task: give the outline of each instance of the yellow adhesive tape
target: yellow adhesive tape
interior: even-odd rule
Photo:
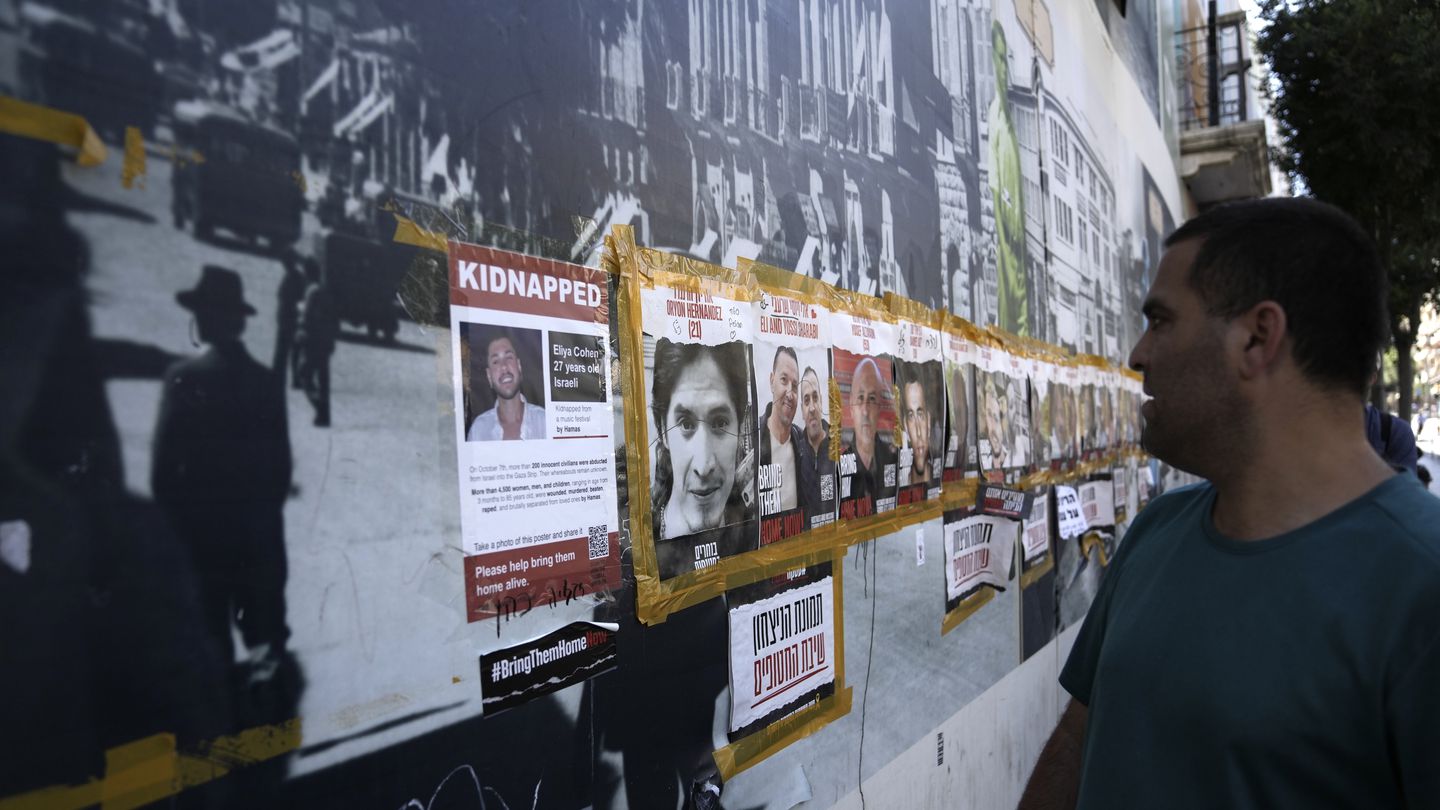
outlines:
[[[78,810],[99,804],[105,810],[122,810],[144,806],[226,775],[233,771],[282,755],[299,748],[302,740],[301,723],[298,718],[283,723],[246,729],[235,735],[220,737],[202,744],[196,751],[177,751],[175,735],[167,733],[157,734],[107,749],[105,756],[105,776],[80,785],[45,788],[0,799],[0,810]]]
[[[122,186],[127,189],[132,188],[137,178],[141,179],[141,188],[145,187],[143,179],[146,172],[146,154],[143,136],[138,128],[132,126],[126,127],[125,134],[124,154],[122,166]]]
[[[100,165],[107,159],[107,149],[88,122],[81,116],[26,102],[8,96],[0,96],[0,132],[46,141],[73,148],[77,151],[76,160],[78,165],[88,167]]]
[[[962,600],[956,607],[945,614],[941,626],[941,635],[946,635],[991,601],[997,592],[991,587],[982,585],[978,591]]]
[[[394,213],[397,225],[393,238],[394,242],[442,252],[448,252],[448,238],[445,234],[425,229],[410,219]]]

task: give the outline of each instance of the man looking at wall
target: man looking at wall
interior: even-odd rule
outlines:
[[[1367,380],[1386,336],[1385,279],[1367,235],[1343,212],[1309,199],[1264,199],[1215,208],[1172,234],[1143,308],[1148,324],[1129,361],[1145,378],[1143,445],[1159,459],[1209,480],[1160,497],[1139,515],[1110,567],[1059,680],[1074,697],[1036,767],[1021,805],[1025,808],[1440,807],[1440,702],[1434,694],[1440,675],[1440,507],[1409,474],[1395,474],[1368,445],[1360,417]]]

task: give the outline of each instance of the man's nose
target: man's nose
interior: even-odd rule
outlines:
[[[1143,373],[1148,363],[1148,332],[1142,334],[1133,347],[1129,355],[1128,360],[1129,367],[1135,371]]]
[[[697,442],[692,468],[702,479],[708,478],[714,474],[717,468],[718,457],[716,451],[719,440],[716,430],[706,427],[701,429],[701,436]]]

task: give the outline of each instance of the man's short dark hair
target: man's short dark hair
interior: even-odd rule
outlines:
[[[1388,340],[1388,282],[1371,239],[1354,219],[1334,206],[1307,198],[1267,198],[1220,205],[1185,223],[1164,241],[1166,248],[1193,239],[1203,240],[1189,273],[1189,283],[1201,297],[1211,315],[1233,317],[1268,299],[1277,302],[1285,311],[1295,359],[1302,372],[1313,381],[1363,395],[1369,383],[1378,354]]]
[[[799,363],[796,351],[791,347],[782,345],[777,348],[772,364],[772,372],[778,367],[778,361],[782,354],[787,355],[795,362],[798,368]]]
[[[929,382],[924,373],[924,368],[918,364],[906,363],[901,366],[901,383],[899,387],[903,398],[906,389],[912,384],[920,386],[925,401],[928,407],[930,397]]]

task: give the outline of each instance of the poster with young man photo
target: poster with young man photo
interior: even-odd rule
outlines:
[[[658,286],[642,291],[642,322],[651,484],[651,516],[658,573],[662,580],[715,565],[723,559],[757,548],[755,396],[750,344],[755,330],[752,303]]]

